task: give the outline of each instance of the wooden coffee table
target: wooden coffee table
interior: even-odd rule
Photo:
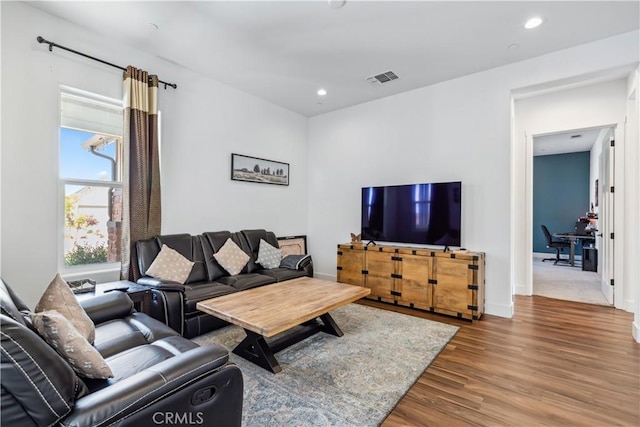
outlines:
[[[308,277],[295,279],[268,285],[215,298],[197,303],[196,308],[201,311],[244,328],[247,336],[232,352],[274,373],[281,372],[281,367],[273,354],[320,331],[341,337],[343,333],[330,315],[329,311],[357,300],[369,294],[371,289]],[[299,331],[281,337],[267,343],[266,339],[288,330],[298,325],[302,325]]]

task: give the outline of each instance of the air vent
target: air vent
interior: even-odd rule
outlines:
[[[571,139],[581,138],[582,136],[581,134],[577,134],[575,135],[571,135],[570,138]]]
[[[390,82],[394,80],[398,79],[398,77],[394,72],[390,71],[383,73],[367,78],[367,82],[372,85],[378,85]]]

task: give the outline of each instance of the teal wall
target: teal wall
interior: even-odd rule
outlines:
[[[589,209],[590,169],[590,152],[580,152],[554,155],[536,156],[533,160],[533,252],[556,252],[546,248],[546,240],[541,229],[541,224],[545,224],[551,233],[573,231],[577,220],[579,216],[584,216]]]

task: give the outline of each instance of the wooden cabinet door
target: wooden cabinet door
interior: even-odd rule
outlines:
[[[436,310],[440,309],[454,314],[459,313],[471,315],[473,303],[473,292],[469,287],[470,284],[474,283],[473,270],[469,268],[469,261],[463,260],[443,258],[435,259],[434,272],[436,283],[433,287],[433,305]]]
[[[395,291],[400,294],[397,299],[409,304],[413,304],[413,307],[428,310],[432,307],[432,286],[429,282],[432,277],[432,257],[409,255],[403,254],[399,263],[399,275],[402,277],[395,280],[396,286]]]
[[[365,286],[371,289],[371,296],[387,298],[393,298],[392,292],[393,288],[393,278],[392,276],[395,272],[395,261],[391,258],[395,255],[390,252],[366,251],[365,268],[367,272],[365,279]]]
[[[360,286],[364,286],[363,274],[362,272],[364,264],[365,252],[360,249],[339,248],[338,252],[338,260],[337,281],[348,284]]]

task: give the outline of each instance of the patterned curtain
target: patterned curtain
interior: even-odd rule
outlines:
[[[134,245],[137,240],[147,239],[160,234],[161,222],[160,182],[157,103],[158,77],[154,75],[149,76],[147,72],[129,66],[123,76],[124,112],[124,135],[122,216],[122,255],[121,278],[135,281],[140,277]]]

